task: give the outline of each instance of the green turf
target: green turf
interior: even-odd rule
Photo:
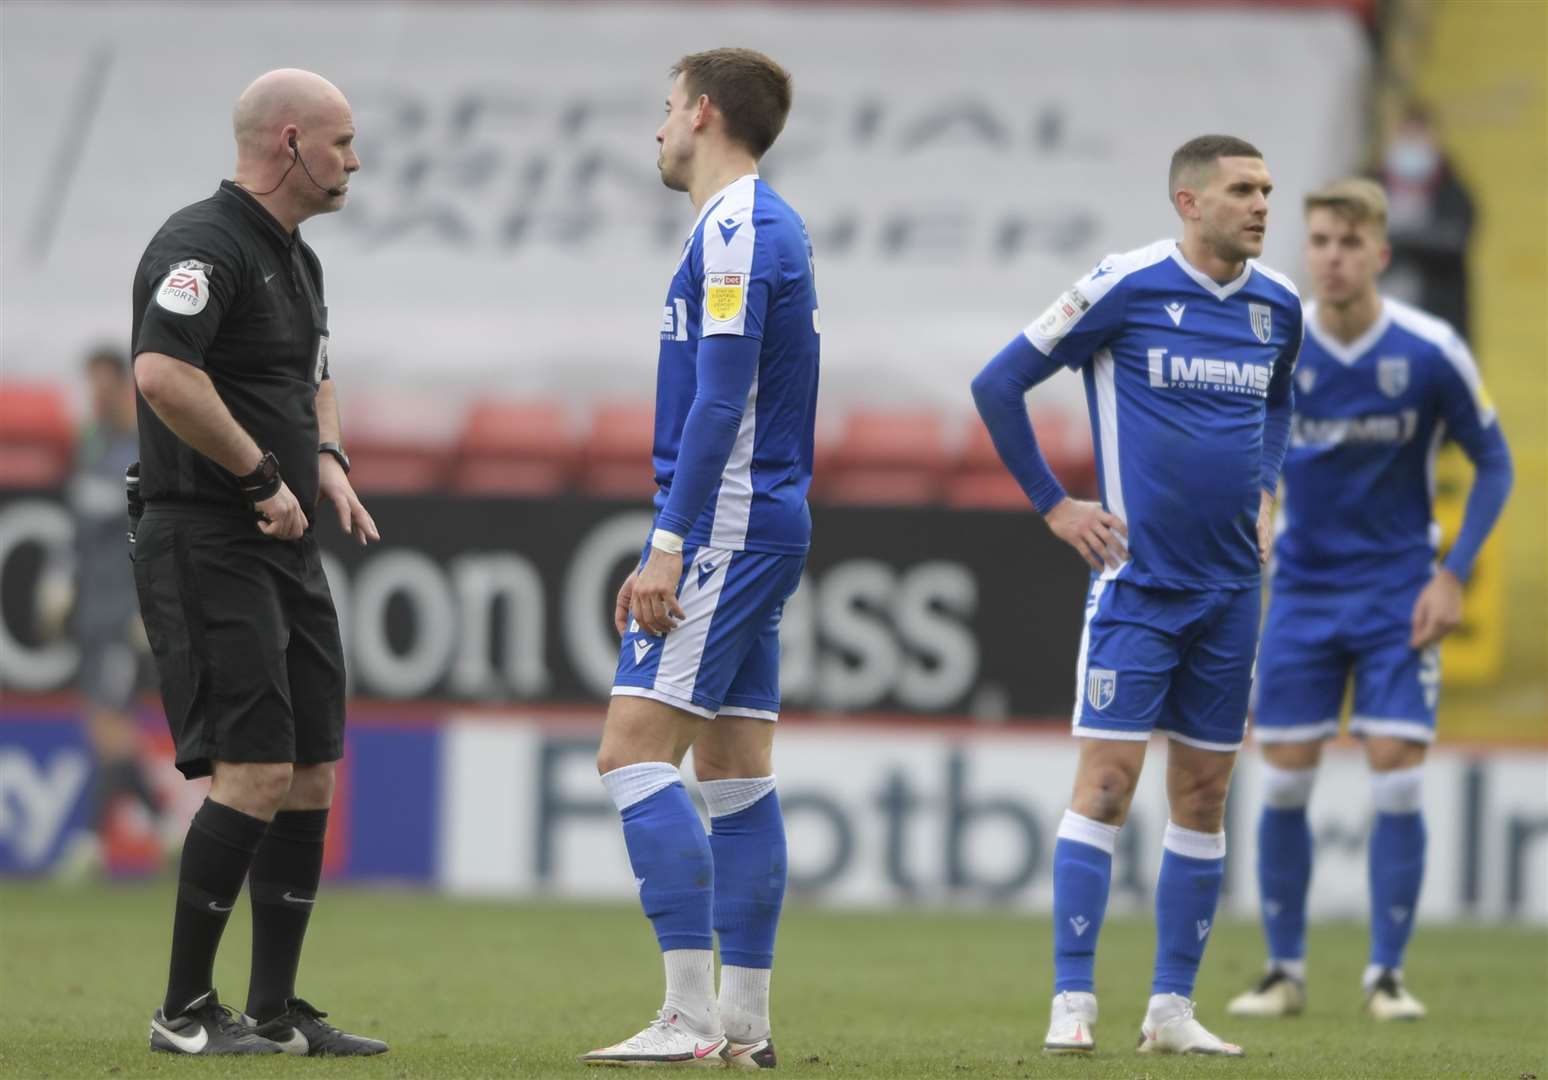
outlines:
[[[1357,980],[1364,961],[1364,930],[1350,925],[1314,930],[1311,1013],[1288,1022],[1240,1022],[1224,1018],[1221,1004],[1259,971],[1260,947],[1255,927],[1220,925],[1198,989],[1204,1021],[1249,1049],[1246,1061],[1140,1058],[1132,1049],[1147,990],[1151,929],[1141,920],[1111,922],[1103,931],[1099,980],[1105,991],[1095,1060],[1044,1059],[1036,1052],[1046,1021],[1049,968],[1047,921],[1003,915],[836,914],[795,907],[785,918],[775,995],[776,1040],[784,1074],[839,1077],[1247,1077],[1548,1077],[1548,934],[1520,929],[1422,929],[1410,956],[1409,982],[1431,1007],[1433,1019],[1418,1025],[1376,1026],[1360,1018]],[[0,1075],[34,1078],[247,1076],[416,1078],[582,1076],[575,1053],[631,1034],[649,1018],[660,997],[658,961],[646,923],[632,907],[454,902],[429,896],[332,889],[317,908],[300,990],[347,1028],[390,1039],[394,1052],[373,1060],[189,1059],[149,1054],[145,1026],[162,988],[170,912],[169,884],[123,888],[0,885]],[[248,924],[244,903],[231,923],[216,979],[229,1001],[240,1006],[246,987]]]

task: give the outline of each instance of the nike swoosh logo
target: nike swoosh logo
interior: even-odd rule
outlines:
[[[171,1031],[153,1019],[151,1023],[154,1030],[158,1032],[180,1050],[190,1054],[198,1054],[205,1048],[209,1040],[208,1032],[200,1025],[197,1036],[183,1036]]]
[[[265,276],[262,283],[266,286],[273,277],[277,275],[277,272],[272,272]]]
[[[719,1050],[725,1041],[723,1039],[706,1047],[700,1047],[696,1042],[694,1050],[694,1055],[696,1059],[702,1059]]]
[[[290,902],[302,904],[311,904],[315,903],[315,897],[309,898],[296,896],[287,890],[282,897],[283,900]]]
[[[209,901],[208,907],[215,912],[223,913],[227,913],[233,910],[234,906],[234,902],[230,905],[222,907],[213,901]]]
[[[729,1053],[731,1057],[739,1057],[751,1052],[760,1045],[757,1043],[752,1043],[743,1046],[739,1049],[731,1049]]]
[[[297,1029],[292,1028],[290,1035],[284,1041],[274,1040],[286,1053],[305,1056],[309,1053],[310,1045],[305,1035]]]

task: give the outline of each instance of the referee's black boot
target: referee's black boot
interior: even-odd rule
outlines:
[[[257,1035],[271,1041],[286,1053],[311,1056],[368,1056],[387,1052],[389,1048],[385,1042],[344,1032],[324,1021],[326,1014],[302,999],[293,997],[286,1001],[286,1011],[279,1016],[258,1025],[255,1030]]]
[[[258,1034],[241,1020],[234,1010],[219,1003],[216,993],[212,990],[174,1017],[167,1017],[161,1007],[156,1010],[151,1021],[149,1042],[150,1050],[171,1053],[207,1056],[219,1055],[273,1054],[282,1052],[283,1046]]]

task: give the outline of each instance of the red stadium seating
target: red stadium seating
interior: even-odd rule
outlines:
[[[654,435],[654,408],[650,405],[616,403],[601,405],[593,412],[591,430],[585,451],[581,487],[588,495],[613,498],[647,498],[655,493],[656,487],[650,462]]]
[[[540,496],[560,494],[571,484],[580,460],[568,414],[562,405],[542,402],[483,402],[471,408],[463,433],[451,483],[452,491],[463,495],[490,495]]]
[[[63,394],[55,387],[43,384],[7,382],[0,385],[0,486],[19,488],[47,488],[60,486],[68,474],[73,455],[75,431]]]
[[[814,480],[813,496],[821,501],[871,505],[919,505],[940,499],[949,459],[945,446],[943,418],[936,412],[916,410],[893,412],[862,410],[848,415],[840,438],[823,457]]]

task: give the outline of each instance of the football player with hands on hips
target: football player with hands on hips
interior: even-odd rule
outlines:
[[[1235,755],[1243,739],[1259,618],[1260,567],[1266,559],[1273,499],[1289,432],[1292,370],[1302,341],[1301,301],[1289,280],[1256,262],[1264,241],[1272,181],[1259,150],[1237,137],[1207,134],[1184,143],[1172,157],[1167,190],[1184,236],[1107,258],[1065,292],[990,362],[972,383],[974,399],[998,452],[1055,535],[1075,549],[1092,570],[1077,668],[1073,731],[1081,741],[1072,801],[1059,827],[1053,855],[1054,993],[1044,1051],[1059,1054],[1092,1053],[1098,1016],[1093,963],[1110,889],[1113,853],[1154,731],[1166,733],[1169,810],[1156,890],[1157,947],[1148,1009],[1140,1027],[1140,1052],[1241,1055],[1241,1048],[1213,1035],[1195,1017],[1191,996],[1222,886],[1225,853],[1224,806]],[[1064,366],[1082,372],[1089,401],[1101,491],[1100,504],[1070,499],[1046,465],[1028,417],[1024,394]]]
[[[140,610],[155,659],[178,767],[189,779],[211,776],[210,793],[193,818],[181,855],[167,990],[149,1026],[151,1050],[200,1056],[237,1054],[374,1055],[388,1050],[385,1042],[340,1031],[295,991],[302,946],[318,893],[336,766],[344,751],[345,671],[338,621],[312,525],[314,512],[325,499],[343,530],[363,545],[380,537],[350,483],[328,353],[329,336],[320,260],[299,234],[302,221],[343,208],[351,176],[359,169],[352,112],[339,88],[314,73],[282,68],[259,77],[241,94],[234,110],[237,170],[212,196],[175,212],[156,233],[141,259],[134,285],[133,364],[138,397],[139,483],[131,505],[133,569]],[[252,905],[252,965],[244,1014],[220,1002],[213,983],[215,953],[245,880]]]
[[[1354,682],[1350,732],[1361,738],[1370,768],[1374,822],[1369,839],[1370,953],[1363,986],[1368,1014],[1377,1020],[1420,1019],[1426,1009],[1403,985],[1403,957],[1413,926],[1424,870],[1426,834],[1422,810],[1422,766],[1435,733],[1440,674],[1438,643],[1461,622],[1463,583],[1506,501],[1513,477],[1509,450],[1469,349],[1449,324],[1379,293],[1377,280],[1389,261],[1386,195],[1374,181],[1355,178],[1335,183],[1305,198],[1306,262],[1316,300],[1306,307],[1307,338],[1296,373],[1296,408],[1284,471],[1285,501],[1255,687],[1254,732],[1263,752],[1257,874],[1269,959],[1263,980],[1231,1001],[1227,1011],[1240,1016],[1283,1016],[1302,1012],[1306,998],[1306,907],[1314,847],[1306,813],[1324,743],[1338,733],[1346,683]],[[1476,469],[1460,533],[1438,567],[1430,481],[1435,455],[1445,438],[1457,440]]]
[[[688,196],[696,212],[661,311],[654,442],[655,520],[638,569],[621,585],[614,613],[621,649],[598,758],[602,782],[617,807],[640,899],[662,953],[667,988],[656,1018],[635,1035],[581,1056],[586,1064],[775,1067],[769,1003],[775,937],[786,883],[786,839],[771,758],[779,705],[779,628],[785,604],[800,582],[812,531],[806,496],[811,481],[819,354],[818,314],[810,243],[801,217],[757,175],[758,162],[780,133],[791,105],[791,77],[769,57],[747,49],[716,49],[683,57],[674,67],[658,139],[661,181]],[[689,748],[712,828],[707,834],[678,772]],[[718,939],[721,965],[717,995],[713,952]]]

